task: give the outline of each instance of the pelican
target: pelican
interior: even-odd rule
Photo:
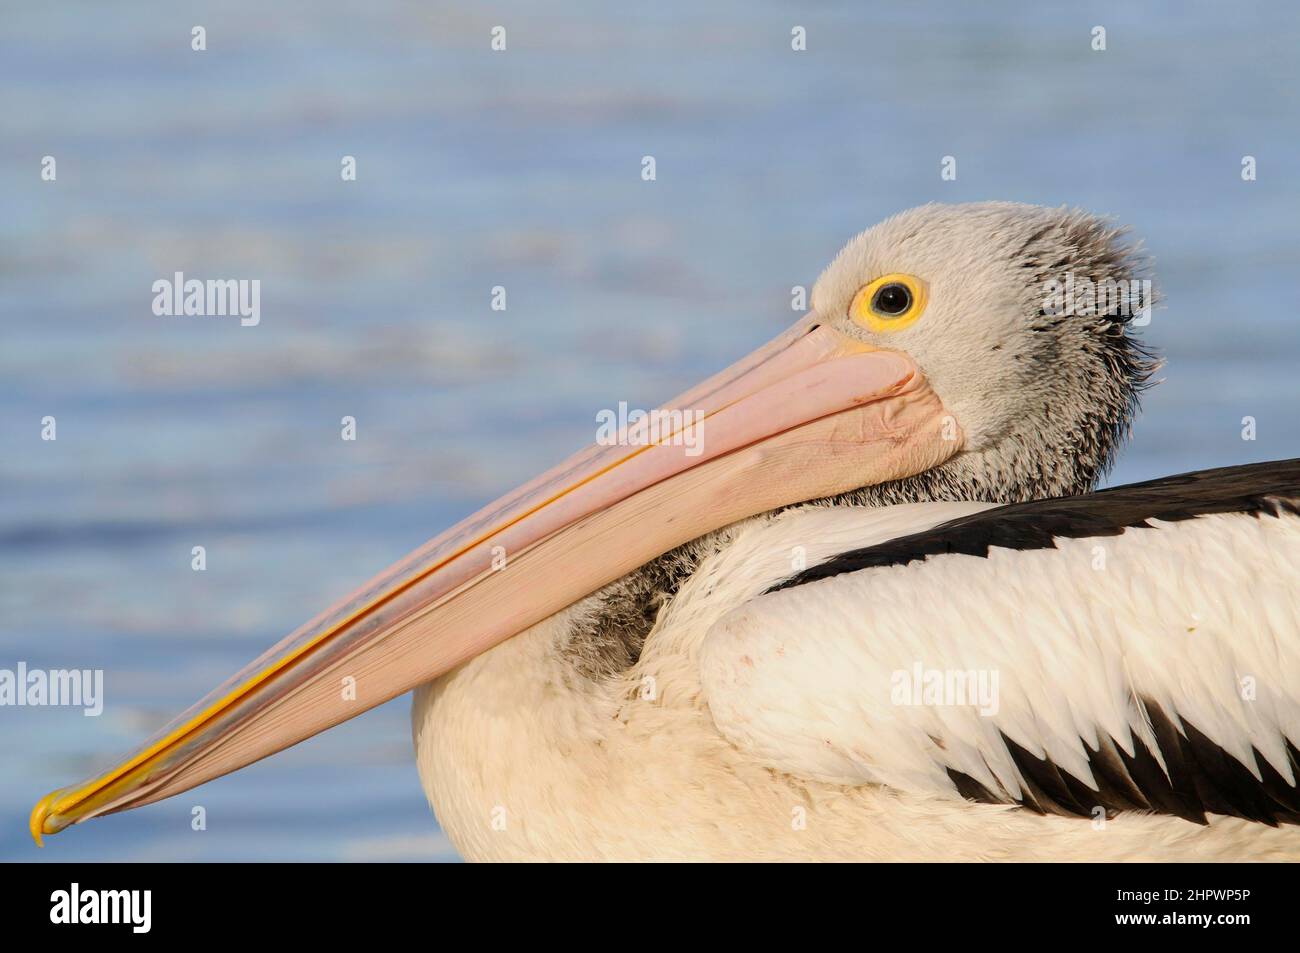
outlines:
[[[94,816],[150,804],[252,763],[409,690],[418,773],[439,823],[465,858],[489,860],[1104,860],[1300,858],[1300,460],[1210,470],[1093,492],[1125,437],[1156,359],[1133,335],[1132,308],[1092,307],[1079,288],[1146,275],[1146,258],[1121,227],[1082,210],[993,202],[920,206],[853,237],[814,285],[810,312],[766,346],[664,406],[652,438],[645,415],[438,536],[287,637],[105,773],[45,796],[31,815],[36,840]],[[1064,308],[1047,304],[1045,288],[1075,287]]]

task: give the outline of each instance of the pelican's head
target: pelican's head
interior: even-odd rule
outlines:
[[[1082,210],[988,202],[956,205],[932,204],[903,212],[858,235],[843,248],[813,288],[812,311],[848,337],[874,347],[904,352],[916,363],[964,433],[963,451],[922,479],[930,491],[919,496],[1010,501],[1086,492],[1106,470],[1136,411],[1138,398],[1156,365],[1150,353],[1129,331],[1147,322],[1153,302],[1146,261],[1119,226]],[[878,488],[863,495],[866,500],[882,497]],[[895,497],[915,498],[904,485]]]
[[[159,800],[260,759],[423,684],[684,543],[746,517],[805,501],[854,493],[880,502],[900,498],[1020,498],[1088,488],[1108,461],[1151,366],[1146,353],[1127,336],[1130,314],[1150,306],[1149,292],[1115,301],[1112,283],[1140,279],[1137,262],[1115,228],[1084,213],[1001,203],[922,207],[890,219],[852,240],[815,285],[812,311],[772,342],[665,406],[667,411],[598,432],[596,444],[470,517],[380,574],[231,677],[122,762],[81,784],[50,793],[34,809],[31,828],[37,839],[85,819]]]

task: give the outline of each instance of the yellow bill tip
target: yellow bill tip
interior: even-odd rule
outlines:
[[[51,819],[51,811],[54,803],[61,793],[61,788],[51,792],[44,797],[35,805],[31,814],[29,828],[35,844],[39,847],[43,847],[43,835],[56,833],[62,830],[66,825]]]

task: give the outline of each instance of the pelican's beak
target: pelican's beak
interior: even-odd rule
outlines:
[[[30,822],[35,839],[94,816],[155,802],[257,761],[435,678],[673,548],[721,526],[764,511],[922,472],[946,460],[960,448],[961,436],[915,365],[903,353],[872,349],[807,316],[771,343],[667,405],[621,430],[607,429],[604,439],[438,536],[287,637],[209,694],[121,763],[87,782],[53,792],[36,805]]]

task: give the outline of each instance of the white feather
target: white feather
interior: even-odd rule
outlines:
[[[992,549],[987,557],[953,554],[842,575],[747,599],[711,626],[700,650],[701,684],[722,735],[780,771],[836,783],[882,783],[911,792],[958,796],[946,769],[964,772],[993,790],[990,775],[1015,798],[1023,781],[1000,735],[1057,764],[1096,791],[1084,741],[1094,749],[1105,735],[1133,754],[1130,732],[1154,750],[1154,736],[1133,698],[1150,698],[1176,721],[1191,724],[1260,778],[1254,748],[1289,782],[1294,782],[1284,745],[1300,743],[1300,614],[1295,585],[1300,559],[1300,516],[1224,514],[1134,528],[1112,537],[1057,539],[1056,549]],[[998,687],[993,713],[948,697],[939,704],[899,704],[890,684],[917,667],[944,675],[974,671]],[[728,551],[727,562],[745,562],[752,547],[775,548],[821,534],[825,517],[804,510],[766,526]],[[887,510],[837,509],[837,530],[875,539],[901,516]],[[950,519],[947,504],[907,508],[918,525],[930,522],[928,512]],[[1098,545],[1104,548],[1104,568],[1093,568]],[[1243,689],[1243,678],[1253,679],[1254,693]]]

